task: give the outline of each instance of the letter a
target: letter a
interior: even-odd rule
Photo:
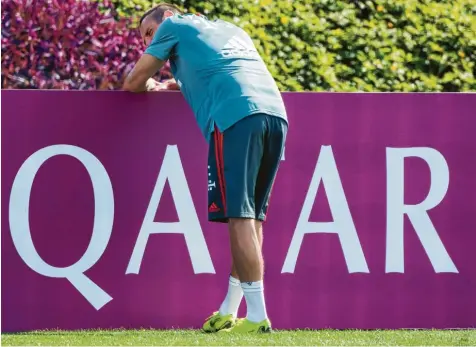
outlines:
[[[171,233],[184,235],[186,244],[189,252],[194,272],[196,273],[215,273],[214,267],[207,246],[191,196],[179,154],[177,146],[167,146],[166,152],[164,158],[153,193],[128,266],[125,274],[133,273],[138,274],[147,242],[150,234]],[[162,222],[154,222],[154,218],[167,180],[168,180],[179,219],[179,222],[166,223]]]
[[[305,234],[318,233],[336,233],[339,237],[348,269],[350,273],[360,272],[368,274],[369,270],[365,258],[349,208],[336,165],[331,146],[322,146],[321,152],[318,159],[308,192],[305,199],[303,206],[286,258],[282,271],[282,273],[294,273],[298,255]],[[309,220],[313,204],[317,194],[318,187],[321,180],[326,190],[332,216],[333,216],[333,222],[310,222]]]

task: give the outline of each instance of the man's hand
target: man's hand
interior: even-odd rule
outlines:
[[[124,81],[123,90],[137,93],[142,92],[149,91],[149,89],[153,84],[153,82],[149,82],[149,78],[150,80],[164,64],[164,62],[148,54],[143,54],[137,63]]]
[[[157,91],[162,89],[162,87],[161,83],[152,78],[149,78],[146,83],[146,87],[148,92],[153,91]]]
[[[154,91],[175,90],[180,90],[179,86],[178,85],[173,78],[164,82],[159,82],[151,78],[147,82],[147,91]]]

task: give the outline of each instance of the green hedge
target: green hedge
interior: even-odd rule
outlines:
[[[283,90],[300,91],[306,90],[321,91],[476,91],[475,67],[476,57],[476,2],[472,0],[390,0],[356,1],[346,0],[219,0],[213,1],[185,0],[169,0],[190,12],[200,12],[211,18],[220,18],[234,22],[250,33],[273,75]],[[154,4],[151,0],[113,0],[120,15],[136,17]]]

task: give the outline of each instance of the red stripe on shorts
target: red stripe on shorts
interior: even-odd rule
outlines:
[[[225,215],[226,213],[226,193],[225,189],[224,170],[223,142],[223,134],[220,133],[216,127],[214,134],[215,138],[215,152],[217,167],[217,174],[220,187],[221,197],[222,195],[222,202]]]

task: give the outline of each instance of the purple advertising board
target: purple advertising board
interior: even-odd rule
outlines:
[[[169,92],[138,95],[116,92],[2,91],[2,212],[2,332],[38,329],[141,328],[200,328],[204,318],[218,308],[226,292],[231,261],[226,226],[207,223],[207,191],[216,184],[207,180],[207,146],[181,93]],[[265,290],[269,315],[276,329],[311,328],[393,329],[398,328],[467,328],[476,326],[476,94],[383,94],[283,93],[291,122],[284,156],[271,199],[269,215],[264,228]],[[244,301],[239,313],[246,313]]]

